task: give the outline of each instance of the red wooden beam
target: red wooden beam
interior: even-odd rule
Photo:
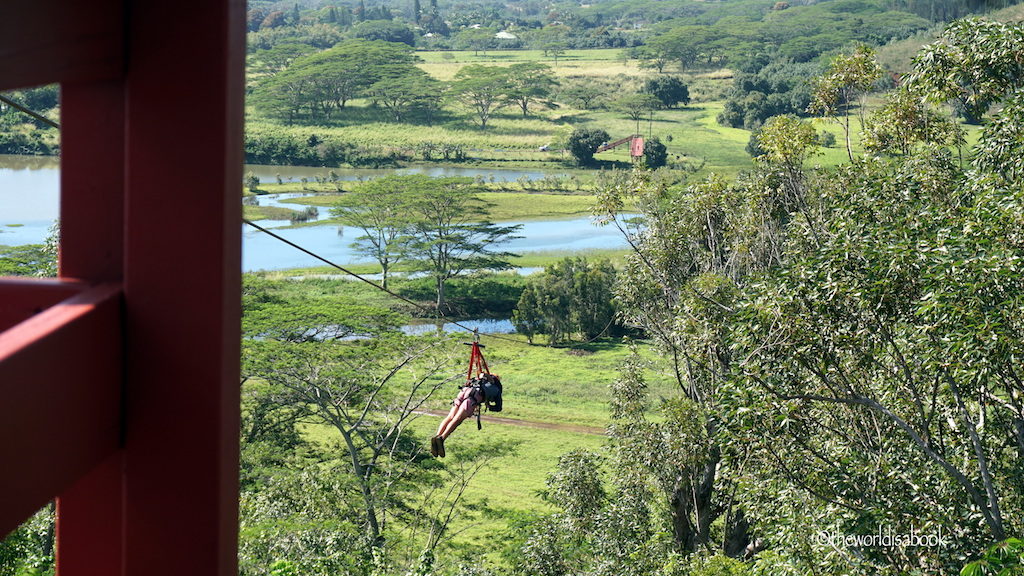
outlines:
[[[0,331],[8,329],[42,311],[85,290],[87,285],[80,282],[50,279],[0,278]]]
[[[125,573],[132,576],[226,576],[237,575],[241,210],[238,187],[242,177],[245,7],[243,0],[191,2],[184,18],[181,0],[140,0],[132,1],[126,91],[126,166],[125,269],[127,402],[126,406]]]
[[[39,0],[31,2],[5,2],[0,24],[0,91],[56,82],[92,81],[120,77],[123,70],[123,39],[124,3],[120,0],[95,0],[88,2],[77,0]]]
[[[92,282],[121,281],[123,277],[125,179],[125,82],[121,80],[85,83],[64,83],[61,90],[62,140],[61,163],[61,240],[59,267],[60,275],[87,279]],[[59,495],[57,502],[57,570],[61,576],[101,574],[118,575],[123,573],[124,505],[125,476],[123,451],[120,451]]]
[[[68,299],[0,334],[0,396],[4,410],[0,422],[0,461],[8,463],[8,472],[0,476],[0,534],[6,534],[57,494],[66,489],[117,450],[120,443],[122,378],[121,291],[118,285],[103,285]]]

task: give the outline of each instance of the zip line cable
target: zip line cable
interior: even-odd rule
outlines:
[[[37,113],[34,111],[0,94],[0,101],[9,106],[29,116],[54,128],[60,129],[60,127],[58,123]]]
[[[439,309],[433,310],[400,295],[337,264],[271,231],[258,225],[251,221],[243,218],[244,223],[290,246],[331,266],[348,275],[419,309],[428,313],[436,312],[441,318],[445,318],[444,314]],[[0,101],[25,114],[56,129],[60,129],[60,124],[0,94]],[[519,343],[519,340],[495,334],[483,333],[482,336]],[[470,333],[479,334],[478,330],[472,329],[456,321],[448,322]]]
[[[444,314],[439,310],[433,310],[400,295],[337,264],[265,228],[258,225],[247,219],[243,219],[244,223],[308,255],[313,257],[350,276],[390,295],[427,313],[436,313],[444,319]],[[519,343],[519,340],[495,334],[484,333],[479,335]],[[448,321],[453,325],[474,334],[479,332],[456,321]]]

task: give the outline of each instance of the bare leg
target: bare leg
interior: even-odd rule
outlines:
[[[446,418],[439,430],[438,435],[446,439],[469,415],[468,413],[453,407],[452,413],[450,413],[448,418]]]
[[[450,410],[448,414],[441,422],[437,430],[436,436],[441,436],[444,430],[455,417],[456,413],[459,408],[454,405]]]

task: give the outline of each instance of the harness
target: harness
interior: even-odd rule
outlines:
[[[481,350],[484,346],[478,342],[479,336],[478,332],[474,331],[474,341],[464,343],[471,346],[471,352],[465,384],[461,387],[471,387],[471,396],[475,400],[474,414],[476,418],[478,431],[482,428],[481,421],[481,408],[484,404],[488,404],[488,410],[501,411],[500,392],[501,384],[497,376],[490,373],[489,368]],[[494,387],[498,389],[496,408],[490,405],[488,395],[485,391],[485,385],[491,387],[489,391],[494,392]]]

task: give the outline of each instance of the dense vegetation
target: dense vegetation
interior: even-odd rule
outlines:
[[[0,154],[43,155],[51,155],[59,152],[59,144],[57,130],[50,128],[47,124],[20,111],[4,102],[0,102]],[[22,106],[52,120],[56,120],[59,113],[59,90],[55,84],[36,88],[5,93],[5,97]]]

